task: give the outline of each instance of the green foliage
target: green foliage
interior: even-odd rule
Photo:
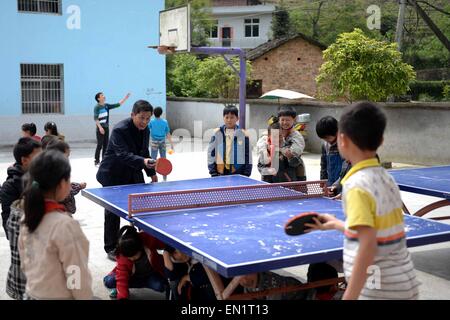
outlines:
[[[199,67],[196,73],[196,84],[200,91],[207,92],[208,97],[231,98],[237,98],[239,93],[239,77],[235,71],[229,66],[222,57],[208,57],[200,63]],[[251,71],[251,65],[249,61],[247,61],[247,81],[250,81]],[[239,58],[233,58],[232,61],[234,67],[239,70]]]
[[[194,55],[188,54],[176,54],[168,57],[168,76],[167,81],[168,85],[167,94],[171,96],[185,97],[234,98],[238,98],[239,78],[232,68],[228,66],[223,57],[209,57],[203,60]],[[251,64],[247,61],[247,81],[250,81],[251,69]],[[235,57],[232,61],[235,68],[239,71],[239,59]]]
[[[327,45],[334,43],[340,33],[346,32],[350,32],[355,28],[359,28],[367,30],[366,23],[366,9],[369,5],[365,5],[366,0],[354,0],[350,1],[346,0],[337,1],[333,0],[322,0],[316,1],[298,0],[298,6],[288,12],[290,12],[291,23],[295,31],[303,33]]]
[[[384,101],[391,95],[401,95],[407,92],[409,83],[415,79],[415,73],[412,67],[402,61],[401,53],[396,48],[396,44],[370,39],[359,29],[355,29],[352,33],[342,33],[336,42],[324,51],[324,62],[316,79],[319,87],[319,95],[328,100],[343,98],[349,101],[361,100]]]
[[[450,101],[450,84],[444,86],[442,94],[443,94],[443,100],[448,101]]]
[[[407,26],[409,30],[405,35],[404,57],[405,61],[415,66],[416,70],[431,68],[450,68],[450,53],[423,21],[421,19],[415,24]],[[423,2],[418,2],[427,13],[433,21],[449,40],[450,38],[450,16],[432,9]],[[450,2],[446,0],[427,1],[437,7],[442,8],[445,12],[450,12]],[[415,16],[415,12],[411,12],[413,8],[408,8],[407,17]]]
[[[210,6],[211,8],[211,0],[166,0],[165,5],[166,9],[186,5],[189,3],[191,4],[191,25],[192,29],[191,36],[191,44],[195,46],[204,46],[208,45],[208,39],[207,32],[212,26],[212,20]]]
[[[306,0],[292,0],[284,4],[289,5],[290,23],[294,32],[301,32],[327,45],[333,44],[341,33],[350,32],[355,28],[360,28],[368,36],[375,39],[391,42],[395,41],[396,24],[398,15],[399,7],[398,1],[388,0],[318,0],[314,1]],[[450,53],[438,39],[421,18],[417,14],[412,5],[406,6],[404,34],[402,49],[404,61],[418,69],[450,67]],[[450,16],[427,5],[424,1],[418,2],[433,21],[450,40]],[[381,30],[368,30],[366,20],[368,16],[366,9],[371,5],[378,5],[381,10]],[[446,0],[432,0],[427,2],[450,13],[450,2]]]
[[[282,38],[289,35],[291,32],[290,19],[288,11],[282,6],[278,7],[277,7],[275,12],[273,15],[272,24],[272,28],[273,38],[276,39]]]
[[[431,101],[439,101],[443,99],[445,100],[448,94],[449,89],[450,85],[450,81],[415,81],[410,84],[410,92],[413,100],[417,100],[426,101],[422,99],[434,99]],[[447,86],[447,91],[445,90]]]
[[[439,100],[432,96],[431,96],[426,93],[421,93],[420,95],[419,93],[418,101],[425,102],[435,102]]]
[[[201,97],[206,96],[206,92],[200,92],[196,84],[196,78],[197,80],[196,72],[198,69],[201,62],[195,55],[189,54],[175,54],[167,57],[167,96],[176,96],[185,97],[190,96]]]

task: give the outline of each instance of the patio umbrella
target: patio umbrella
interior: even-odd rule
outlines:
[[[303,98],[312,99],[316,99],[313,97],[309,96],[305,94],[290,90],[279,89],[275,89],[265,93],[259,98],[266,99],[278,99],[278,103],[280,108],[280,98],[291,99],[299,99]],[[271,124],[270,123],[274,117],[275,116],[271,116],[268,121],[269,126]],[[309,118],[309,114],[304,114],[307,115]],[[303,116],[304,115],[299,115],[299,117]],[[306,121],[309,122],[309,120]]]
[[[267,99],[278,99],[278,103],[280,98],[293,99],[298,99],[303,98],[314,99],[314,97],[309,96],[305,94],[289,90],[280,89],[276,89],[271,91],[267,92],[260,97],[260,98]]]

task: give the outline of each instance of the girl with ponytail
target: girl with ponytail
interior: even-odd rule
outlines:
[[[71,190],[70,178],[71,168],[67,158],[59,151],[51,150],[42,153],[34,158],[29,168],[29,179],[24,194],[24,220],[20,228],[19,243],[19,250],[22,268],[27,279],[26,294],[29,299],[92,299],[91,276],[88,267],[89,242],[82,231],[78,221],[72,219],[71,215],[59,202],[65,199]]]
[[[44,126],[45,136],[51,136],[44,139],[46,140],[52,137],[52,136],[56,137],[60,140],[64,141],[65,140],[65,136],[58,131],[57,126],[55,123],[50,121],[51,122],[47,122]],[[43,141],[42,143],[44,143]]]

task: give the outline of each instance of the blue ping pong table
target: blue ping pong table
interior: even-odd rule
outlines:
[[[390,174],[392,175],[402,191],[425,195],[431,196],[443,199],[426,206],[417,211],[414,215],[420,217],[435,209],[450,205],[450,166],[437,166],[435,167],[389,170]],[[448,215],[447,217],[436,217],[432,219],[440,220],[450,219]],[[405,207],[405,211],[409,214],[409,210]]]
[[[302,212],[310,211],[335,214],[339,219],[344,219],[341,202],[322,197],[296,200],[270,201],[255,203],[169,211],[134,215],[131,220],[135,225],[149,234],[184,252],[204,265],[218,298],[228,299],[236,286],[241,275],[342,258],[343,242],[343,234],[337,231],[315,232],[295,237],[284,234],[284,225],[288,219]],[[222,187],[228,187],[265,184],[265,183],[241,176],[227,176],[202,179],[99,188],[83,190],[83,195],[121,217],[128,220],[128,194],[133,193],[153,192]],[[412,247],[448,241],[450,240],[450,225],[413,216],[405,215],[408,246]],[[234,277],[228,287],[224,288],[217,273],[229,278]]]

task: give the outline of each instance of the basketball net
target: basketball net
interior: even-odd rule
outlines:
[[[158,53],[163,55],[174,54],[175,52],[176,47],[164,46],[159,46],[155,49],[157,49]]]

